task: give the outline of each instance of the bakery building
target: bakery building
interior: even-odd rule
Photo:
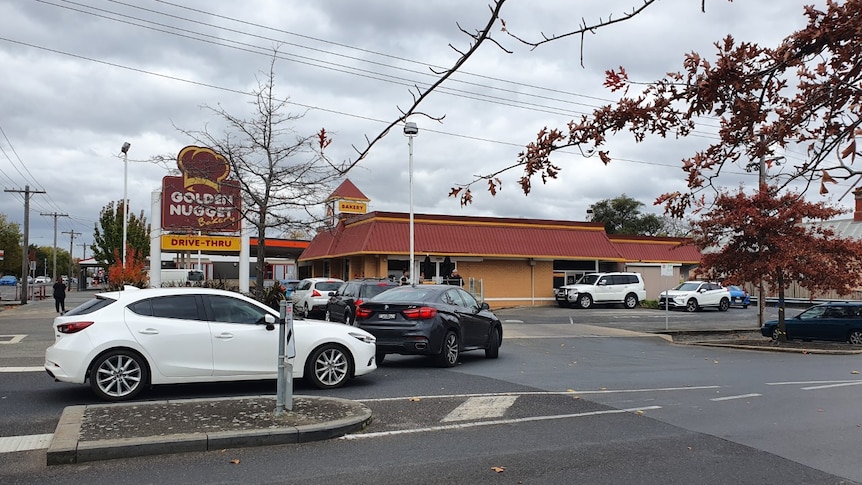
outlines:
[[[418,276],[422,283],[441,283],[457,270],[466,289],[496,308],[517,306],[554,305],[554,288],[575,281],[586,272],[629,271],[642,273],[649,299],[657,299],[659,293],[685,279],[700,260],[700,252],[688,239],[606,234],[603,223],[532,219],[423,214],[414,214],[414,267],[410,268],[410,226],[408,213],[364,211],[370,201],[350,180],[345,180],[326,201],[327,221],[297,260],[300,277],[332,277],[344,279],[363,277],[400,278],[404,270]]]

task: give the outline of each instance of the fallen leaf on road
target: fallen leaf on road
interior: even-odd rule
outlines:
[[[238,459],[234,459],[229,461],[231,462],[229,463],[234,464],[240,464],[240,460]]]
[[[505,471],[505,467],[495,466],[490,468],[492,469],[491,470],[497,473],[501,473]]]
[[[718,361],[720,360],[717,359],[713,360],[714,365],[715,364],[717,364],[720,362]]]
[[[644,411],[642,410],[638,410],[633,414],[640,415],[644,415]]]
[[[412,397],[408,399],[410,400],[408,401],[417,402],[421,400],[419,397]]]
[[[851,374],[858,374],[861,372],[857,370],[853,370],[852,372],[851,370]]]

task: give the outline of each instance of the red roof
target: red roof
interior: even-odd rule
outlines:
[[[607,236],[620,254],[629,262],[672,263],[698,264],[701,259],[701,254],[690,238],[670,238],[613,234]]]
[[[370,201],[349,179],[345,179],[326,200],[327,201],[337,199],[343,199],[356,200],[368,202]]]
[[[414,253],[418,255],[434,255],[560,259],[572,259],[618,261],[625,260],[608,238],[601,223],[594,223],[525,219],[454,216],[414,214],[415,245]],[[341,221],[333,230],[320,232],[298,259],[305,261],[361,254],[409,254],[409,215],[404,213],[372,212]]]

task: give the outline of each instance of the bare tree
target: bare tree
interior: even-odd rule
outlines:
[[[321,221],[321,216],[314,212],[329,194],[333,182],[344,175],[345,168],[329,162],[323,151],[332,142],[324,128],[312,135],[299,135],[294,128],[295,123],[305,115],[287,112],[288,99],[279,97],[275,88],[275,63],[278,57],[276,48],[268,72],[262,72],[258,79],[258,86],[252,93],[252,116],[245,118],[231,114],[222,107],[204,106],[215,116],[227,123],[222,133],[212,133],[206,125],[202,130],[178,129],[201,145],[212,149],[224,157],[230,165],[234,178],[239,182],[243,205],[241,215],[254,229],[257,238],[256,293],[262,293],[265,274],[265,238],[268,230],[286,233],[301,231],[309,225]]]

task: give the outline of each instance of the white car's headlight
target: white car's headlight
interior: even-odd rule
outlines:
[[[349,335],[357,339],[366,343],[372,344],[376,344],[376,339],[374,336],[366,334],[354,332],[350,332]]]

